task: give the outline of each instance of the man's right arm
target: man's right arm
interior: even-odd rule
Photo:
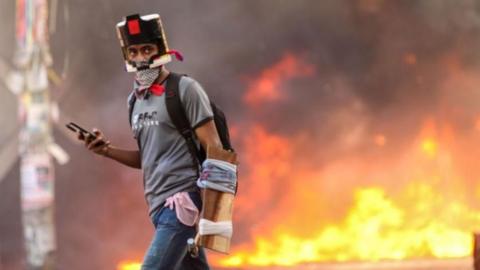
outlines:
[[[134,168],[141,169],[141,158],[139,150],[127,150],[118,148],[111,145],[110,141],[106,140],[102,132],[98,130],[94,129],[94,133],[96,136],[96,138],[92,140],[87,136],[86,138],[80,135],[79,139],[84,141],[86,147],[91,151],[99,155],[105,156],[125,165]]]
[[[114,147],[109,145],[103,155],[106,157],[110,158],[130,167],[138,169],[141,169],[141,163],[140,152],[137,150],[126,150]]]

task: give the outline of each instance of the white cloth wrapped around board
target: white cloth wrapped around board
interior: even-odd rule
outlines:
[[[205,219],[200,219],[199,224],[199,234],[202,235],[219,235],[231,238],[233,233],[233,228],[232,221],[225,221],[215,222]]]
[[[206,159],[202,165],[202,173],[197,181],[197,185],[201,188],[207,188],[219,191],[224,192],[235,194],[237,185],[237,165],[225,161],[214,159]]]

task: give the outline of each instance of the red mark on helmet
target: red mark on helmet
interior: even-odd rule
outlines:
[[[132,35],[140,34],[140,31],[139,20],[137,19],[129,21],[128,22],[128,26],[129,34]]]

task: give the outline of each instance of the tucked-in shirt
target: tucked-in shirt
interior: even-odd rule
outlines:
[[[197,189],[196,183],[198,166],[189,152],[186,142],[172,122],[168,114],[165,103],[165,94],[157,95],[152,94],[136,100],[131,117],[132,130],[140,150],[143,175],[145,197],[149,207],[150,216],[165,203],[166,199],[176,193],[193,191]],[[194,129],[209,120],[213,119],[213,115],[208,97],[200,84],[190,77],[183,76],[179,83],[179,95],[185,110],[188,119]],[[130,93],[129,100],[130,100],[134,93]],[[198,141],[195,137],[196,144],[199,145]]]

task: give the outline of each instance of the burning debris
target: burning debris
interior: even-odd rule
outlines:
[[[468,185],[471,175],[465,173],[463,166],[475,161],[475,157],[469,155],[471,150],[467,145],[478,147],[477,136],[478,118],[472,117],[469,135],[455,129],[454,124],[431,111],[419,118],[423,120],[415,136],[409,135],[410,142],[405,143],[400,153],[395,146],[396,136],[387,137],[384,133],[377,133],[362,128],[355,141],[372,142],[369,147],[341,140],[326,145],[308,134],[308,127],[288,136],[272,133],[258,123],[243,133],[249,135],[242,145],[246,154],[243,164],[249,170],[242,178],[246,187],[239,194],[237,209],[237,227],[248,228],[247,237],[251,240],[238,243],[231,256],[224,258],[214,257],[218,265],[226,267],[244,267],[281,265],[286,266],[301,265],[306,263],[396,260],[468,258],[473,250],[472,232],[476,230],[480,221],[480,210],[472,203],[479,194],[472,194]],[[285,76],[277,67],[286,60],[281,60],[261,73],[245,94],[245,101],[252,111],[261,111],[259,103],[274,102],[281,103],[293,96],[297,90],[291,87],[281,95],[267,95],[296,76]],[[309,149],[330,149],[332,145],[349,148],[349,156],[318,160],[316,155],[301,155],[298,153],[309,153]],[[468,73],[457,66],[452,76],[446,78],[444,87],[448,87],[457,76],[469,87]],[[417,65],[417,59],[414,54],[407,54],[404,61],[408,65]],[[338,114],[332,109],[330,122],[335,122],[335,116],[344,122],[345,114]],[[313,65],[302,63],[312,72],[316,69]],[[256,103],[251,102],[253,94],[257,94]],[[352,202],[344,194],[352,194]],[[302,62],[291,62],[292,67]],[[350,205],[347,209],[337,205]],[[374,149],[373,145],[380,146],[380,150]],[[324,123],[310,123],[314,126]],[[355,149],[362,147],[362,152]]]

